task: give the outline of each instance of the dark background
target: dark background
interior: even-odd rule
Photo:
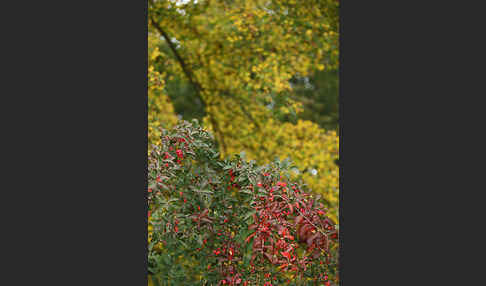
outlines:
[[[1,103],[3,135],[2,207],[3,263],[2,284],[93,285],[146,285],[146,189],[147,66],[146,2],[132,1],[96,1],[68,2],[24,3],[2,9],[4,25]],[[447,3],[341,1],[341,57],[339,110],[341,175],[342,285],[444,285],[482,285],[481,220],[474,221],[483,211],[482,201],[471,196],[483,192],[482,166],[472,167],[470,161],[481,163],[482,140],[482,104],[471,102],[484,96],[481,39],[480,10],[455,2]],[[473,263],[467,255],[480,259]]]

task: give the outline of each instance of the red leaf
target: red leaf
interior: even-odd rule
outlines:
[[[206,216],[208,214],[209,210],[210,209],[206,209],[201,213],[201,217],[204,216]]]
[[[256,232],[255,232],[249,236],[245,239],[245,242],[248,243],[251,238],[256,235]]]
[[[281,252],[281,254],[289,260],[290,260],[291,256],[292,255],[288,252]]]
[[[273,265],[273,257],[269,254],[265,252],[264,254]]]

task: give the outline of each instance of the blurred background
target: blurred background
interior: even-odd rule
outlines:
[[[338,199],[339,189],[337,161],[339,157],[338,114],[339,1],[334,0],[278,1],[249,0],[245,1],[160,1],[150,0],[148,13],[149,109],[149,144],[157,144],[161,128],[170,128],[180,120],[196,119],[212,132],[218,145],[222,158],[243,152],[247,158],[265,164],[277,157],[281,159],[289,158],[294,162],[293,175],[295,180],[302,180],[315,194],[320,194],[334,220],[338,221]]]

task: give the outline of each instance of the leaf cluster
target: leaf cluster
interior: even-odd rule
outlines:
[[[261,166],[254,161],[247,161],[245,153],[222,160],[214,142],[214,138],[195,121],[191,123],[183,122],[170,131],[161,130],[160,144],[152,147],[148,166],[149,196],[149,273],[151,282],[158,285],[264,285],[320,285],[337,279],[333,269],[336,259],[332,250],[337,244],[338,228],[328,214],[320,198],[312,198],[305,186],[292,181],[288,170],[293,166],[289,160],[277,161]]]

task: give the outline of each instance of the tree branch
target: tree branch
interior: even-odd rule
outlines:
[[[221,146],[223,150],[223,154],[226,155],[227,155],[227,148],[225,143],[224,140],[222,131],[219,129],[219,125],[218,124],[215,120],[213,115],[211,111],[208,110],[207,113],[208,113],[210,122],[214,129],[216,134],[219,134],[219,138],[220,137],[218,141],[221,143]]]
[[[184,73],[188,79],[189,81],[196,91],[196,95],[200,100],[203,105],[203,107],[205,106],[205,102],[200,94],[202,90],[202,88],[199,83],[195,81],[191,70],[189,70],[186,63],[183,59],[170,39],[170,38],[166,32],[162,29],[157,21],[156,22],[152,15],[151,18],[152,26],[163,36],[167,43],[180,65]]]
[[[153,16],[150,17],[153,27],[163,36],[167,43],[180,65],[184,73],[195,90],[196,91],[196,95],[201,102],[205,110],[206,108],[206,103],[202,97],[200,93],[204,90],[199,83],[195,81],[191,70],[189,70],[185,62],[170,39],[167,33],[160,27],[159,23],[155,20]],[[209,116],[209,119],[215,131],[215,133],[219,135],[218,138],[222,146],[224,154],[227,150],[223,137],[223,135],[217,123],[214,118],[214,115],[208,110],[206,110]]]

